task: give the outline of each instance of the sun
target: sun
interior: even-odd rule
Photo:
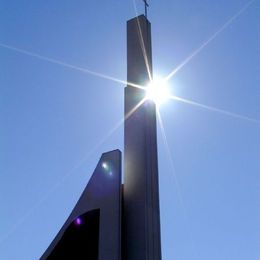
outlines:
[[[167,101],[170,97],[170,93],[168,85],[167,86],[166,81],[162,80],[153,80],[147,85],[146,90],[146,94],[145,98],[148,100],[152,100],[155,104],[159,106]]]

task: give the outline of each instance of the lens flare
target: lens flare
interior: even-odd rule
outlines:
[[[109,168],[107,163],[105,161],[104,163],[103,161],[102,166],[105,170],[109,170],[107,169]]]
[[[82,223],[81,217],[80,219],[79,217],[75,219],[75,224],[77,225],[81,225]]]
[[[161,80],[154,80],[147,86],[146,91],[146,99],[152,100],[156,105],[160,105],[168,100],[170,96],[170,92],[168,87],[165,81]]]

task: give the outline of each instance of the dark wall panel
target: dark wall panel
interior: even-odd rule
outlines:
[[[48,258],[49,260],[62,259],[85,259],[98,260],[99,242],[99,232],[100,210],[98,209],[92,210],[82,215],[77,217],[69,226],[66,230],[61,238],[51,253]]]
[[[98,258],[93,258],[86,257],[82,258],[77,258],[74,254],[74,258],[65,258],[66,259],[117,260],[121,259],[121,172],[121,153],[118,149],[107,153],[104,153],[98,163],[94,172],[81,196],[69,217],[57,235],[41,258],[42,259],[65,259],[63,258],[54,257],[57,251],[57,255],[66,252],[71,253],[71,249],[75,253],[75,248],[82,250],[83,254],[88,254],[80,244],[86,242],[85,250],[88,251],[90,247],[94,256],[95,257],[96,247],[96,242],[98,238]],[[83,221],[89,221],[89,224]],[[51,211],[50,218],[51,220]]]

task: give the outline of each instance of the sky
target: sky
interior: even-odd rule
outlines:
[[[115,80],[126,81],[126,21],[144,12],[142,1],[136,0],[136,7],[131,0],[112,0],[108,1],[72,0],[56,1],[0,0],[0,231],[0,260],[23,260],[38,259],[50,243],[68,216],[88,181],[102,153],[118,148],[123,152],[123,125],[118,123],[123,119],[124,83]],[[154,76],[167,77],[171,94],[180,99],[169,100],[159,107],[161,124],[158,119],[158,143],[162,254],[163,260],[260,260],[260,77],[260,1],[236,0],[165,0],[161,1],[150,1],[148,17],[152,25],[153,67]]]

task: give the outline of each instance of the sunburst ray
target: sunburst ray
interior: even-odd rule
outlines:
[[[152,81],[152,74],[150,66],[147,55],[147,51],[145,47],[143,36],[142,30],[140,24],[139,20],[137,19],[139,34],[139,40],[141,45],[143,57],[144,57],[145,64],[149,79],[149,81]],[[136,16],[138,16],[137,8],[136,6],[136,2],[137,1],[133,0],[133,3],[135,11]]]
[[[144,89],[144,87],[133,83],[118,79],[114,77],[110,76],[97,72],[92,71],[88,69],[78,66],[74,65],[55,59],[48,57],[35,53],[22,49],[12,46],[6,44],[0,43],[0,47],[1,47],[20,53],[45,61],[62,66],[68,68],[82,72],[88,74],[102,78],[110,80],[115,82],[120,83],[124,85],[128,85],[134,87]]]
[[[92,150],[87,153],[77,164],[58,181],[55,185],[50,188],[48,192],[29,209],[26,214],[25,214],[21,217],[19,219],[10,229],[5,235],[0,238],[0,246],[5,242],[8,237],[13,234],[22,223],[28,219],[39,206],[50,197],[50,195],[54,193],[68,178],[72,176],[73,172],[74,172],[81,167],[100,146],[111,136],[115,133],[115,132],[124,122],[127,119],[144,103],[145,99],[142,99],[135,107],[126,114],[124,118],[123,118],[109,131],[107,135],[102,138],[92,149]]]
[[[229,116],[236,118],[246,120],[255,123],[260,123],[260,120],[253,118],[252,118],[238,114],[224,110],[210,106],[206,105],[193,101],[182,98],[175,96],[170,96],[169,98],[173,100],[174,100],[191,105],[201,108],[211,111],[216,112]]]
[[[181,69],[187,64],[197,55],[210,43],[232,23],[236,19],[245,12],[248,7],[252,5],[255,0],[252,0],[247,3],[234,15],[222,26],[197,49],[192,53],[182,62],[173,70],[165,77],[165,81],[166,79],[167,81],[173,76]]]
[[[196,250],[192,232],[189,226],[189,221],[188,212],[184,202],[180,186],[176,173],[176,169],[175,169],[173,160],[170,149],[167,139],[164,127],[161,116],[158,108],[157,110],[157,116],[161,132],[163,138],[163,142],[165,146],[166,151],[170,162],[171,172],[175,183],[177,195],[180,203],[181,209],[182,209],[184,218],[186,222],[186,226],[188,227],[188,233],[190,237],[191,244],[193,252],[193,253],[197,255],[197,251]]]

